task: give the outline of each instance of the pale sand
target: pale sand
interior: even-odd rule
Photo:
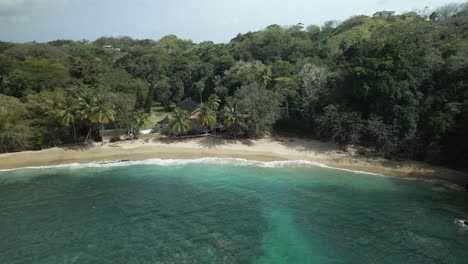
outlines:
[[[209,137],[198,138],[170,141],[157,140],[146,142],[139,140],[106,144],[102,147],[99,143],[83,146],[66,146],[53,148],[40,151],[29,151],[13,153],[0,154],[0,169],[7,169],[31,166],[38,166],[55,165],[71,163],[86,163],[94,161],[125,160],[139,160],[155,158],[168,159],[188,159],[208,157],[227,157],[263,161],[296,160],[304,160],[318,162],[333,167],[373,173],[389,176],[411,177],[444,180],[468,187],[468,177],[466,173],[413,161],[394,161],[375,157],[365,156],[339,150],[334,143],[283,137],[274,138],[270,137],[257,140],[241,140],[236,143],[232,140],[226,140]]]

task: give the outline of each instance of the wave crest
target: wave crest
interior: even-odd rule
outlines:
[[[212,157],[210,158],[186,159],[152,159],[132,161],[128,160],[112,161],[99,161],[87,163],[73,163],[57,165],[39,166],[32,166],[9,169],[0,169],[0,171],[11,171],[29,169],[42,169],[65,168],[75,169],[84,168],[95,168],[118,167],[137,165],[148,165],[167,166],[171,166],[206,163],[207,164],[212,164],[246,166],[252,166],[268,168],[300,167],[312,167],[333,168],[324,164],[316,162],[301,160],[270,161],[266,162],[236,158],[220,158]]]

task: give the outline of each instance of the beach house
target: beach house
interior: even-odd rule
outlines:
[[[203,127],[198,121],[199,114],[197,111],[197,109],[200,104],[189,97],[180,102],[177,107],[187,112],[190,118],[191,122],[191,129],[187,134],[191,135],[205,133],[209,131],[216,131],[221,132],[224,128],[221,116],[219,112],[216,112],[217,122],[213,127],[207,128]],[[169,126],[170,122],[170,118],[171,117],[167,116],[156,124],[160,131],[161,131]]]

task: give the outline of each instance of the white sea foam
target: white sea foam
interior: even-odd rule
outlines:
[[[77,169],[82,168],[117,167],[137,165],[147,165],[168,166],[172,166],[192,164],[217,164],[224,165],[247,166],[253,166],[267,168],[305,167],[319,167],[324,168],[337,169],[352,172],[372,174],[372,173],[343,169],[331,167],[321,163],[309,161],[301,160],[271,161],[266,162],[236,158],[225,158],[207,157],[209,158],[187,159],[152,159],[133,161],[126,160],[122,161],[102,161],[79,164],[81,163],[74,163],[57,165],[41,166],[32,166],[10,169],[0,169],[0,171],[9,171],[29,169],[40,169],[63,168]]]
[[[468,231],[468,225],[464,223],[466,222],[464,221],[468,221],[467,220],[461,219],[455,219],[454,222],[456,224],[459,226],[460,226],[460,228],[466,231]]]
[[[449,182],[444,180],[434,179],[420,179],[429,182],[431,182],[437,184],[442,185],[450,189],[453,189],[461,191],[465,190],[465,188],[461,186],[454,183]],[[415,178],[418,180],[419,180],[419,178]]]

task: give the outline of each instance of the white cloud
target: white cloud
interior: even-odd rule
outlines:
[[[68,3],[71,0],[0,0],[0,17],[19,17],[19,18],[24,17],[30,16],[34,11],[38,9],[58,6],[62,6]],[[5,18],[1,20],[6,20]],[[16,19],[11,20],[13,21]],[[7,19],[8,20],[12,19]]]

